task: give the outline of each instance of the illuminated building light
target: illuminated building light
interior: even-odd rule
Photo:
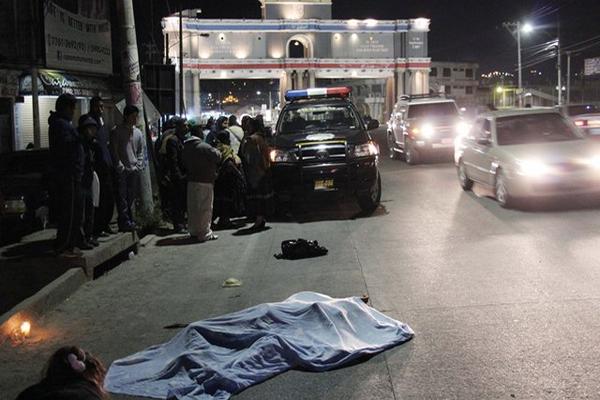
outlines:
[[[365,23],[367,27],[373,27],[377,26],[378,22],[377,20],[370,18],[369,19],[365,19],[364,22]]]
[[[351,36],[351,40],[354,41],[356,41],[358,39],[358,35],[355,33],[354,32]]]
[[[430,20],[426,18],[416,18],[413,25],[414,29],[420,31],[427,31],[429,30]]]
[[[359,23],[359,21],[355,19],[351,19],[347,21],[347,25],[352,28],[354,28],[358,27]]]

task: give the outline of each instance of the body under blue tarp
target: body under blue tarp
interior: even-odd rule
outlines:
[[[343,366],[364,356],[375,354],[411,339],[414,334],[409,326],[391,318],[368,306],[358,297],[338,299],[312,292],[300,292],[282,302],[261,304],[238,312],[192,323],[166,343],[155,346],[114,362],[110,367],[104,384],[108,392],[139,396],[193,400],[227,400],[232,395],[290,369],[325,371]]]

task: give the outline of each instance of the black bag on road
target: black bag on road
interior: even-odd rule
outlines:
[[[322,256],[328,254],[328,249],[319,245],[318,241],[309,241],[301,238],[296,240],[286,240],[281,242],[282,253],[273,255],[278,259],[288,259],[292,260]]]

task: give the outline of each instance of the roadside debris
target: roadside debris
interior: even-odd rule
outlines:
[[[287,259],[292,260],[322,256],[328,254],[328,249],[319,245],[318,241],[311,241],[300,238],[295,240],[286,240],[282,241],[281,246],[282,252],[279,254],[275,254],[274,257],[278,259]]]
[[[222,287],[225,288],[238,287],[242,286],[242,281],[235,278],[229,278],[223,282]]]

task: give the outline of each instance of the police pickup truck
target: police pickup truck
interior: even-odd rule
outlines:
[[[367,131],[378,128],[379,124],[377,120],[370,120],[366,126],[349,97],[352,88],[342,87],[298,90],[291,90],[286,93],[286,103],[279,116],[271,142],[272,148],[270,155],[275,191],[280,199],[287,200],[321,192],[331,192],[354,196],[364,212],[373,212],[381,201],[381,182],[378,166],[378,148]]]

